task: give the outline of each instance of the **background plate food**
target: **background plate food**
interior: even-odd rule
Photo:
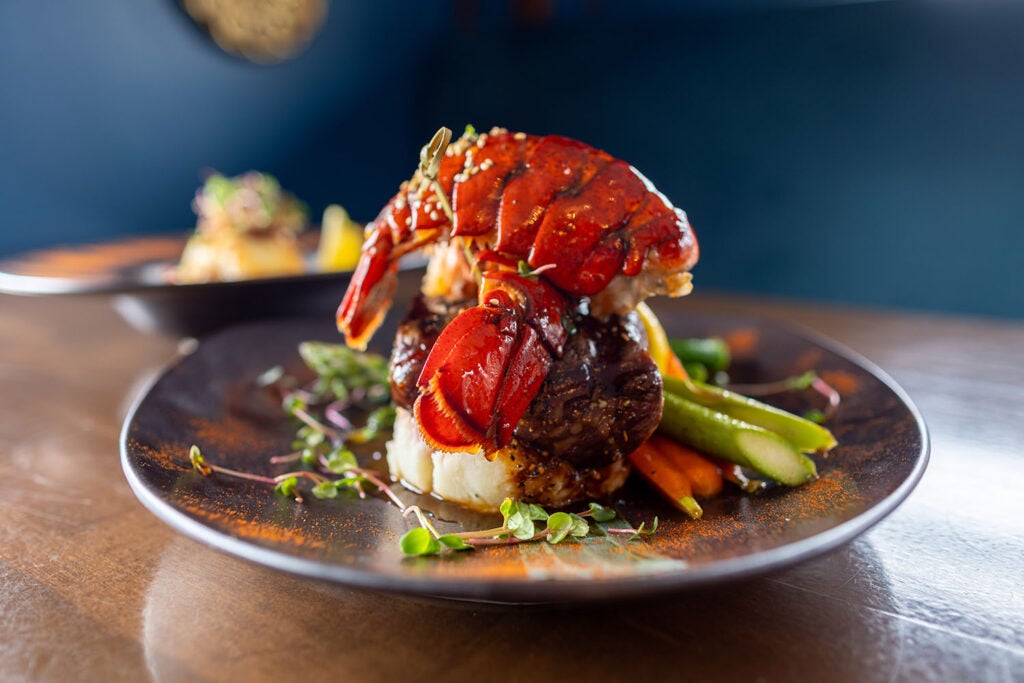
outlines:
[[[169,271],[178,262],[188,234],[170,236],[131,238],[105,243],[63,247],[36,251],[0,260],[0,293],[32,295],[49,294],[111,295],[114,307],[133,327],[148,332],[159,332],[180,336],[197,336],[240,322],[262,318],[322,314],[328,317],[336,308],[347,286],[350,272],[320,273],[196,284],[175,284],[168,280]],[[314,243],[309,243],[307,262],[312,263]],[[417,267],[419,263],[408,261],[402,267]]]
[[[830,426],[841,444],[826,458],[817,458],[821,479],[797,489],[775,488],[753,497],[732,490],[705,504],[705,519],[694,522],[661,501],[640,482],[632,480],[613,503],[634,525],[658,515],[662,524],[654,537],[628,542],[623,538],[594,537],[553,547],[543,543],[485,549],[436,558],[403,558],[397,540],[410,526],[395,507],[380,499],[311,500],[300,505],[257,484],[193,474],[187,456],[190,444],[198,444],[209,460],[225,466],[269,475],[284,471],[268,463],[271,456],[288,452],[294,432],[271,390],[257,388],[256,377],[276,364],[298,371],[297,343],[307,339],[338,339],[329,319],[260,322],[232,328],[205,339],[194,352],[167,370],[136,403],[124,426],[121,442],[123,466],[132,488],[146,507],[177,530],[229,553],[285,571],[369,588],[453,598],[515,602],[572,601],[636,596],[703,585],[764,572],[826,552],[861,533],[894,509],[920,479],[927,461],[928,443],[924,422],[901,388],[869,362],[829,341],[769,321],[691,313],[684,316],[661,313],[671,335],[721,335],[732,341],[735,381],[769,381],[815,368],[841,390],[844,401]],[[495,526],[496,520],[399,489],[402,499],[423,504],[444,520],[441,531]],[[391,339],[394,329],[383,328],[376,339]],[[791,409],[808,398],[789,397]],[[670,311],[680,313],[686,304],[673,302]]]

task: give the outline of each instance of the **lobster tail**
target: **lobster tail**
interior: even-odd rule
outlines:
[[[560,321],[564,311],[564,300],[550,285],[513,273],[499,271],[485,275],[480,292],[480,305],[463,311],[442,331],[426,360],[417,383],[421,392],[413,409],[428,443],[440,450],[460,451],[482,446],[487,453],[508,445],[516,425],[547,375],[553,358],[560,354],[566,335]]]
[[[634,167],[588,145],[560,136],[539,137],[493,129],[489,135],[468,133],[445,149],[446,129],[424,150],[421,168],[372,222],[362,257],[338,312],[338,324],[350,346],[363,349],[383,318],[395,289],[399,257],[436,241],[449,248],[436,250],[424,289],[433,295],[477,289],[479,306],[463,311],[444,329],[430,353],[417,382],[420,393],[413,409],[427,443],[444,451],[483,449],[488,454],[508,444],[516,427],[562,349],[567,336],[561,322],[569,300],[588,298],[590,311],[598,318],[629,311],[653,294],[683,295],[690,290],[689,270],[697,261],[698,245],[684,213],[671,205]],[[530,277],[517,273],[525,266]]]

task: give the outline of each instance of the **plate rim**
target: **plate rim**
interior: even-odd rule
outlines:
[[[232,556],[298,576],[359,588],[405,595],[510,604],[591,602],[646,597],[654,594],[687,590],[762,575],[829,553],[871,529],[891,513],[907,498],[922,478],[931,457],[931,436],[922,414],[907,392],[881,367],[844,344],[810,328],[762,314],[733,314],[755,325],[766,321],[825,349],[861,367],[883,383],[910,412],[922,440],[911,471],[892,492],[855,517],[799,541],[745,555],[662,573],[603,578],[599,582],[588,579],[470,579],[454,577],[396,576],[297,557],[282,551],[264,548],[216,530],[184,514],[145,485],[133,467],[128,447],[129,431],[138,410],[158,382],[196,351],[178,355],[169,361],[140,388],[124,418],[118,441],[122,470],[134,495],[153,515],[183,535]],[[243,323],[218,330],[204,342],[247,324]]]
[[[112,271],[90,276],[34,275],[9,271],[10,265],[31,255],[74,249],[111,247],[135,240],[152,240],[171,239],[181,241],[182,248],[190,235],[182,233],[155,233],[139,235],[128,235],[106,241],[76,244],[63,244],[45,248],[34,249],[0,257],[0,293],[25,296],[48,295],[134,295],[179,292],[183,294],[215,288],[226,290],[278,285],[282,286],[331,280],[340,277],[349,277],[355,272],[355,268],[345,270],[309,272],[298,274],[195,283],[154,282],[124,277]],[[154,258],[145,258],[121,264],[126,268],[135,269],[174,264],[173,260]],[[412,258],[399,261],[399,271],[412,270],[422,266],[425,261]],[[310,257],[314,252],[306,248],[303,255]]]

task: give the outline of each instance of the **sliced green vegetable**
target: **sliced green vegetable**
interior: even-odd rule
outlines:
[[[787,485],[795,486],[814,479],[817,475],[814,462],[801,453],[782,437],[775,433],[698,404],[666,391],[662,421],[659,428],[681,442],[701,452],[733,462]]]
[[[836,445],[836,440],[829,430],[818,424],[742,395],[714,386],[668,377],[663,378],[665,392],[670,393],[692,402],[775,433],[787,440],[797,450],[803,452],[827,451]]]

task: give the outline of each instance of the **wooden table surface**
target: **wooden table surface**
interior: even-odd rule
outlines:
[[[1024,680],[1024,345],[1024,324],[976,319],[858,310],[698,295],[694,301],[711,309],[762,314],[804,325],[840,340],[888,370],[916,401],[931,429],[932,461],[919,487],[891,516],[852,543],[826,556],[767,577],[639,602],[568,607],[515,607],[434,601],[365,592],[305,580],[235,559],[175,533],[139,505],[122,477],[118,456],[118,431],[128,405],[146,379],[177,352],[175,340],[133,332],[101,298],[0,298],[0,681],[443,680],[616,680],[1001,681]]]

